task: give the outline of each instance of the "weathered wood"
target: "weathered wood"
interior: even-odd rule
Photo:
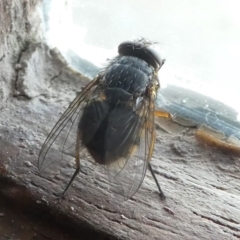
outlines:
[[[1,207],[0,214],[1,221],[0,232],[0,238],[6,238],[3,231],[7,230],[16,235],[11,235],[12,239],[27,239],[34,232],[37,239],[170,239],[240,239],[240,160],[230,155],[223,154],[219,150],[207,147],[197,141],[192,130],[182,132],[177,135],[164,133],[159,128],[152,163],[161,186],[167,197],[165,201],[160,201],[154,181],[148,172],[142,186],[137,194],[127,202],[122,202],[112,194],[109,188],[107,177],[99,167],[88,160],[83,156],[81,172],[67,194],[67,198],[57,205],[55,194],[63,190],[74,170],[74,160],[69,156],[55,169],[49,169],[48,173],[40,176],[36,168],[38,152],[45,138],[62,112],[80,89],[87,83],[87,79],[70,70],[65,62],[59,57],[55,51],[51,51],[43,44],[30,44],[31,40],[37,39],[39,18],[35,15],[36,1],[12,1],[0,1],[0,22],[1,26],[0,65],[1,94],[0,131],[0,203]],[[35,219],[32,229],[22,229],[21,236],[16,234],[16,226],[24,223],[20,217],[25,211]],[[63,231],[63,224],[70,234],[60,236]],[[11,227],[9,223],[12,217],[16,224]],[[26,227],[32,219],[28,217]]]
[[[223,154],[218,150],[207,147],[199,143],[195,138],[192,130],[176,135],[167,134],[158,129],[156,143],[152,163],[161,186],[167,197],[165,201],[160,201],[154,181],[148,172],[142,186],[137,194],[130,200],[123,202],[116,198],[109,189],[108,179],[104,172],[95,164],[83,157],[81,164],[82,168],[80,173],[64,200],[60,204],[56,204],[56,198],[54,194],[59,193],[63,190],[74,171],[74,161],[72,157],[66,156],[57,169],[50,169],[46,175],[39,175],[36,167],[38,152],[47,134],[63,111],[63,104],[67,106],[65,94],[69,91],[73,97],[76,84],[81,88],[82,84],[79,80],[80,77],[61,65],[61,75],[57,76],[52,83],[51,89],[47,89],[45,94],[30,100],[15,98],[11,98],[1,112],[1,131],[0,135],[1,147],[1,171],[4,178],[10,178],[18,185],[24,185],[27,189],[27,196],[38,204],[28,204],[36,211],[45,211],[62,222],[69,223],[75,231],[79,229],[83,232],[96,232],[100,237],[107,236],[112,239],[240,239],[240,233],[240,186],[239,174],[240,168],[240,162],[238,158]],[[1,188],[1,194],[15,201],[19,201],[19,197],[6,188]],[[67,79],[73,86],[69,90],[65,87]],[[33,51],[37,49],[44,52],[43,48],[36,47]],[[50,98],[53,94],[55,99]]]

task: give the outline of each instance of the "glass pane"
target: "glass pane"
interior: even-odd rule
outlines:
[[[93,77],[99,69],[106,63],[106,59],[114,57],[117,53],[117,45],[123,41],[139,39],[143,37],[158,43],[155,47],[167,61],[159,73],[162,88],[157,102],[158,106],[170,112],[178,118],[190,119],[198,125],[207,126],[211,129],[222,132],[227,138],[231,136],[240,139],[240,128],[239,124],[240,114],[240,68],[240,23],[239,0],[210,0],[184,0],[180,1],[172,0],[153,0],[133,1],[105,0],[100,1],[94,0],[55,0],[49,1],[45,0],[45,5],[48,18],[47,25],[47,38],[50,45],[59,48],[72,66],[88,76]]]

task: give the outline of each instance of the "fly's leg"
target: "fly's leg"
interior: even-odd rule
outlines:
[[[80,134],[78,130],[76,142],[75,153],[76,169],[68,184],[63,192],[63,193],[60,194],[60,198],[62,198],[66,193],[74,180],[78,174],[80,170]]]
[[[159,191],[160,196],[162,200],[165,200],[166,198],[161,188],[159,183],[158,182],[154,172],[150,163],[149,161],[148,164],[148,168],[150,171],[154,179]]]
[[[153,152],[154,146],[156,135],[155,131],[154,131],[151,136],[151,142],[148,155],[148,169],[150,170],[151,174],[152,175],[157,186],[159,191],[160,196],[162,200],[166,199],[166,198],[162,190],[161,189],[160,184],[158,182],[154,172],[150,163],[150,160]],[[152,114],[153,116],[154,118],[154,114]]]

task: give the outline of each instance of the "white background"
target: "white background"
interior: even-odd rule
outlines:
[[[66,55],[70,49],[83,58],[90,61],[98,66],[103,66],[107,59],[117,54],[117,45],[126,40],[132,40],[143,37],[158,42],[158,50],[167,60],[165,65],[160,74],[162,85],[174,84],[198,91],[223,102],[233,107],[240,113],[240,11],[240,0],[184,0],[180,1],[174,0],[125,0],[121,1],[117,0],[52,0],[51,4],[47,1],[46,10],[49,16],[47,39],[50,44],[57,47]]]

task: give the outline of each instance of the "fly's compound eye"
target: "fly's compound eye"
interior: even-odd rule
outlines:
[[[131,56],[139,58],[143,60],[153,67],[155,70],[159,70],[164,63],[166,59],[162,59],[158,53],[153,49],[148,45],[150,44],[144,44],[144,42],[140,41],[135,42],[129,41],[125,41],[118,46],[118,52],[120,55],[127,56]]]

